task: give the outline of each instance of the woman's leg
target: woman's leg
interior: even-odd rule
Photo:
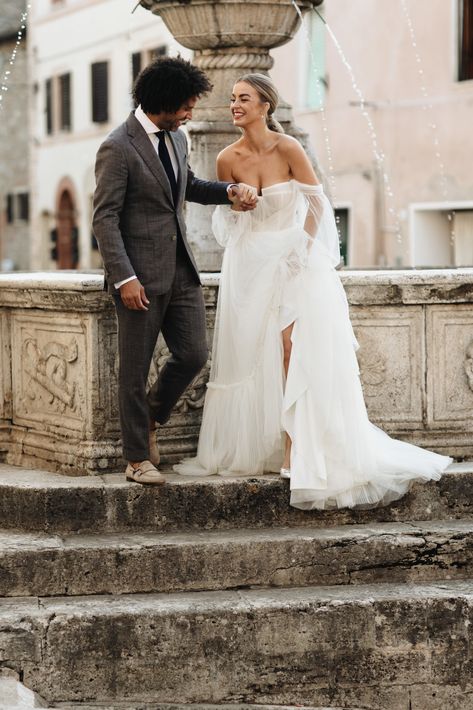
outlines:
[[[291,354],[292,346],[291,337],[294,324],[293,322],[282,331],[283,345],[283,358],[284,370],[287,378]],[[292,441],[287,433],[286,433],[285,453],[282,467],[288,469],[290,468],[290,457]]]

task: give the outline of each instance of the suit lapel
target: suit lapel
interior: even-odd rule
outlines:
[[[174,205],[170,184],[163,166],[149,137],[132,112],[127,120],[127,127],[131,142],[163,189],[172,206]]]
[[[185,154],[180,147],[175,135],[172,131],[168,134],[170,136],[174,151],[178,164],[178,178],[177,182],[178,186],[178,200],[179,204],[185,197],[184,190],[184,178],[187,174],[187,167],[186,163]]]

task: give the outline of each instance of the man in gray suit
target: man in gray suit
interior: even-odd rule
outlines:
[[[106,284],[114,298],[118,320],[119,372],[119,404],[124,457],[127,461],[126,478],[141,483],[161,484],[165,480],[158,470],[159,456],[155,435],[155,423],[165,423],[179,398],[207,361],[208,353],[205,324],[205,308],[198,270],[187,241],[183,209],[185,200],[206,204],[236,203],[238,209],[252,209],[256,203],[255,191],[247,185],[204,181],[196,178],[187,163],[187,139],[178,126],[190,119],[197,99],[212,89],[204,72],[181,58],[163,58],[146,67],[136,79],[134,97],[138,107],[101,145],[97,154],[93,228],[103,258]],[[146,396],[146,384],[153,352],[161,330],[171,354],[150,392]]]

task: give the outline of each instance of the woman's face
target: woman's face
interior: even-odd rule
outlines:
[[[262,102],[258,93],[254,87],[244,81],[240,81],[234,85],[231,97],[230,107],[232,114],[234,125],[243,128],[256,121],[262,122],[266,115],[269,105],[270,104]]]

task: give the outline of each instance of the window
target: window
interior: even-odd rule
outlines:
[[[70,131],[72,127],[71,120],[71,74],[67,73],[59,77],[59,125],[61,130]]]
[[[349,239],[349,208],[337,208],[334,212],[339,238],[341,257],[342,265],[346,267],[349,263],[349,253],[348,249]]]
[[[459,42],[458,75],[458,81],[473,80],[473,0],[459,0]]]
[[[108,61],[98,62],[91,65],[92,95],[92,121],[96,123],[103,123],[107,122],[109,117],[108,102]]]
[[[141,54],[142,53],[138,52],[132,54],[132,83],[134,84],[135,81],[137,77],[141,70]]]
[[[415,204],[410,206],[410,236],[412,265],[416,267],[448,267],[473,266],[473,202],[465,203]]]
[[[11,194],[7,194],[7,199],[6,218],[8,224],[12,224],[14,221],[14,196]]]
[[[6,195],[6,218],[7,224],[13,224],[19,221],[29,221],[29,192],[18,192]]]
[[[132,83],[134,83],[142,68],[143,68],[159,57],[167,55],[168,49],[166,45],[162,45],[158,47],[150,50],[144,50],[140,52],[133,53],[131,57],[132,67]]]
[[[18,193],[16,197],[17,197],[17,209],[16,211],[18,219],[24,221],[28,221],[29,217],[29,195],[26,191],[25,193]]]
[[[45,83],[45,105],[46,127],[46,134],[51,135],[53,131],[53,112],[52,89],[52,79],[47,79]]]

